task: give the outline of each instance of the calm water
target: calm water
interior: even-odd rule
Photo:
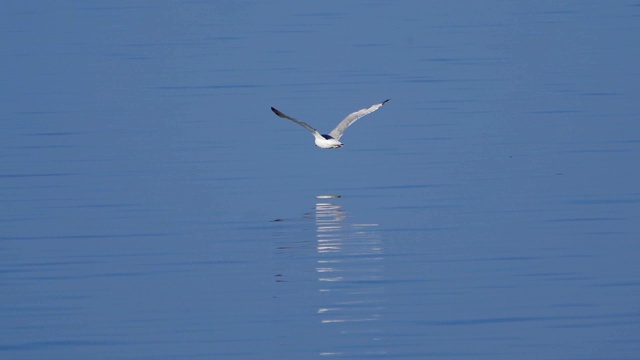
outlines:
[[[0,147],[0,358],[5,359],[307,359],[319,358],[492,359],[638,359],[640,355],[640,66],[640,3],[633,1],[448,2],[370,1],[322,2],[187,1],[166,3],[143,2],[9,1],[1,4]],[[388,98],[392,101],[348,130],[340,150],[320,150],[305,130],[270,113],[272,105],[327,132],[347,113]]]

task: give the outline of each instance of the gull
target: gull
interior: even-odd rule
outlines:
[[[291,117],[272,107],[271,110],[278,116],[294,122],[300,125],[312,133],[315,139],[315,144],[317,147],[325,149],[338,148],[345,145],[338,140],[343,136],[346,129],[356,121],[362,117],[371,113],[377,110],[391,99],[387,99],[387,100],[357,111],[350,114],[345,118],[328,134],[321,134],[314,128],[306,123]]]

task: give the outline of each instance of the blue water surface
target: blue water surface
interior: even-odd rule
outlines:
[[[640,6],[637,2],[568,1],[564,2],[444,1],[184,1],[169,2],[11,1],[1,4],[0,152],[0,359],[313,359],[317,358],[488,359],[636,359],[640,357],[640,110],[640,46]],[[347,130],[342,149],[318,150],[306,129],[273,115],[271,105],[328,133],[348,113],[389,98],[391,102]]]

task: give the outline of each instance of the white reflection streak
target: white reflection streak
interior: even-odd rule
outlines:
[[[347,214],[340,206],[328,201],[340,196],[320,195],[315,208],[317,251],[319,255],[316,270],[321,287],[319,291],[323,296],[326,305],[317,310],[321,323],[330,326],[340,326],[334,330],[345,335],[369,337],[371,342],[376,340],[371,335],[377,333],[370,325],[357,325],[378,321],[383,307],[383,302],[381,298],[384,293],[383,282],[383,247],[377,228],[378,224],[352,224],[347,221]],[[320,355],[327,356],[346,355],[344,351],[321,352]],[[374,349],[376,344],[371,344],[370,350]],[[374,351],[378,354],[386,352]]]

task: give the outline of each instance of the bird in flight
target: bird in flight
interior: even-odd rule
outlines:
[[[338,148],[345,145],[339,141],[347,128],[360,118],[377,110],[390,100],[388,98],[387,100],[357,111],[350,114],[345,118],[328,134],[321,134],[314,128],[306,123],[291,117],[272,107],[271,110],[278,116],[294,122],[300,125],[311,132],[315,139],[315,145],[322,149]]]

